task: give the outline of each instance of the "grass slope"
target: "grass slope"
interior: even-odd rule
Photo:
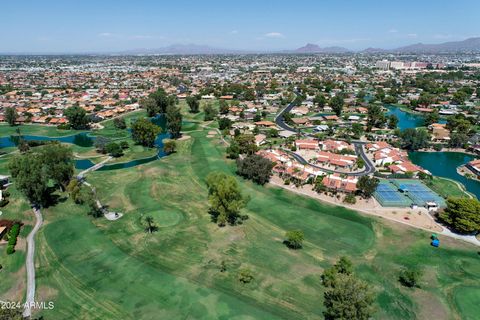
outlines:
[[[85,215],[85,209],[66,200],[44,211],[46,225],[40,233],[38,255],[38,300],[54,300],[56,309],[40,312],[49,319],[80,318],[84,319],[179,318],[228,319],[322,318],[323,289],[320,283],[320,273],[342,255],[347,255],[355,262],[357,274],[374,285],[378,293],[376,319],[405,319],[435,317],[439,319],[472,317],[478,311],[475,302],[480,299],[478,288],[480,271],[479,257],[474,247],[441,237],[442,245],[438,250],[430,247],[427,233],[364,216],[343,208],[332,206],[273,187],[260,187],[240,179],[241,188],[251,198],[244,212],[250,217],[243,225],[221,228],[210,222],[204,179],[210,171],[219,170],[234,174],[234,163],[223,158],[224,149],[218,138],[206,138],[206,131],[189,131],[191,139],[179,142],[178,153],[146,165],[112,172],[94,172],[87,179],[95,186],[101,200],[115,210],[125,213],[122,219],[112,222],[101,219],[94,220]],[[420,289],[411,290],[401,287],[397,280],[399,271],[406,266],[420,266],[425,272]],[[291,229],[303,229],[307,241],[301,251],[288,250],[282,243],[285,232]],[[146,234],[140,221],[142,215],[152,215],[160,228],[152,235]],[[256,277],[252,283],[243,286],[237,279],[239,269],[250,268]],[[219,272],[223,261],[227,267],[227,272]]]

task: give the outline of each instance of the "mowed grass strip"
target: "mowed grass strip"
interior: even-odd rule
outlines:
[[[374,285],[379,294],[377,318],[400,319],[420,317],[428,310],[439,309],[446,318],[459,318],[476,311],[468,302],[460,308],[453,295],[455,288],[479,284],[478,256],[474,247],[441,237],[442,245],[438,250],[430,247],[427,233],[363,216],[343,208],[332,206],[273,187],[260,187],[238,178],[244,193],[251,198],[243,213],[251,217],[241,226],[219,228],[210,221],[204,180],[210,171],[218,170],[234,174],[235,163],[224,158],[224,146],[218,138],[206,138],[207,131],[189,132],[193,139],[179,142],[179,152],[155,162],[133,168],[93,173],[87,178],[97,189],[100,199],[114,210],[126,213],[122,219],[112,222],[101,219],[93,220],[85,215],[85,210],[67,201],[46,210],[47,224],[42,235],[44,247],[40,250],[41,286],[55,289],[57,293],[53,298],[59,307],[43,313],[51,320],[81,313],[82,318],[130,318],[149,319],[154,313],[162,318],[268,318],[322,318],[323,289],[320,283],[320,273],[342,255],[347,255],[355,262],[357,275]],[[401,287],[397,281],[399,270],[409,266],[417,266],[425,270],[422,288],[415,291]],[[306,236],[304,249],[296,251],[287,249],[282,243],[285,232],[292,229],[302,229]],[[141,218],[151,214],[160,227],[159,231],[151,235],[145,233]],[[252,283],[243,286],[237,279],[238,271],[244,268],[251,269],[255,277]],[[226,272],[219,272],[222,261],[226,266]]]

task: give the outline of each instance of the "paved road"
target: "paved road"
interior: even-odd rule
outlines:
[[[363,146],[366,142],[356,140],[351,142],[354,145],[356,154],[364,161],[365,165],[363,170],[359,172],[347,173],[340,171],[325,169],[322,167],[311,164],[310,165],[325,172],[330,173],[338,173],[345,174],[349,176],[362,176],[371,174],[375,172],[375,167],[371,160],[367,156]],[[295,106],[292,102],[279,112],[274,119],[277,126],[284,130],[292,132],[297,133],[300,132],[286,123],[284,119],[284,114],[291,111]],[[303,164],[308,164],[308,161],[299,155],[293,152],[289,152],[296,160]],[[312,134],[304,134],[305,136],[314,137]]]
[[[37,207],[33,207],[33,211],[36,217],[36,223],[34,227],[30,233],[27,238],[27,255],[26,260],[27,282],[27,288],[25,308],[23,314],[25,318],[31,316],[31,310],[30,306],[35,302],[35,261],[34,257],[35,253],[35,236],[38,231],[43,224],[43,220],[42,215],[40,211]]]

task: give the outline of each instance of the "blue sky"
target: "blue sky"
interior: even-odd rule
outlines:
[[[352,49],[361,49],[369,47],[391,48],[418,42],[433,43],[457,40],[480,35],[480,0],[403,0],[399,1],[379,0],[300,0],[292,1],[282,0],[194,1],[102,0],[63,1],[43,0],[28,0],[2,1],[0,17],[0,52],[91,52],[114,51],[142,48],[155,48],[178,43],[192,43],[224,48],[259,50],[293,49],[302,46],[308,42],[324,46],[342,46]]]

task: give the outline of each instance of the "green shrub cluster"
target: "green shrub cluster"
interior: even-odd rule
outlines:
[[[7,254],[13,254],[15,251],[15,246],[17,242],[17,238],[19,234],[20,230],[20,225],[19,223],[15,223],[11,228],[9,231],[8,236]]]

